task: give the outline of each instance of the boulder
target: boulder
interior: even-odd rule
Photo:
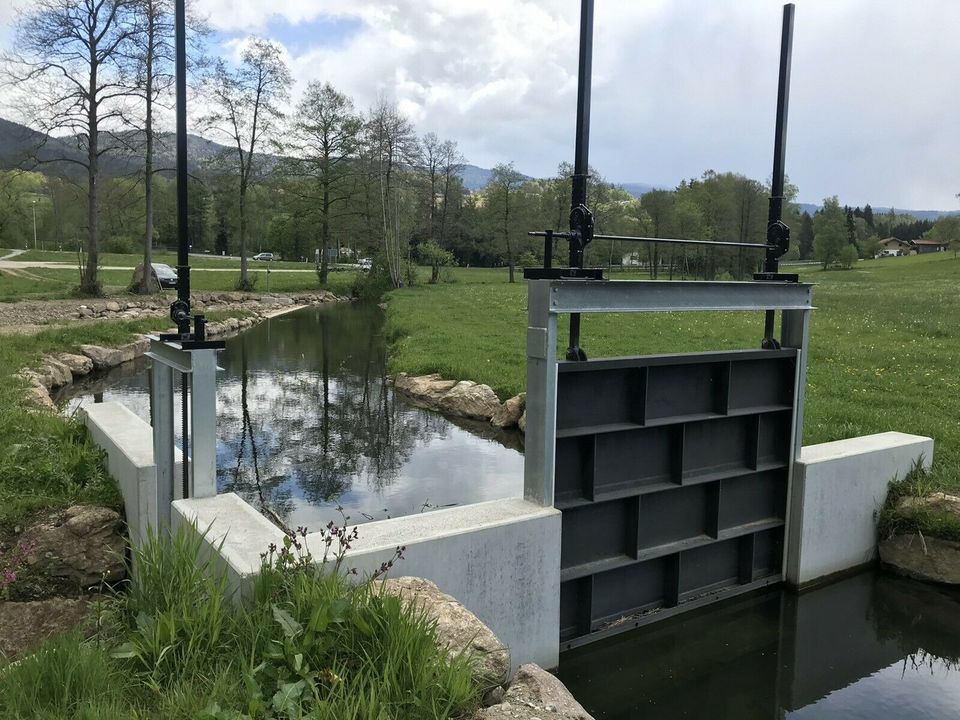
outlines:
[[[524,407],[524,411],[519,419],[517,424],[520,431],[525,433],[526,425],[526,410]]]
[[[125,577],[124,555],[126,544],[123,534],[123,523],[119,514],[112,509],[96,506],[73,506],[62,512],[56,513],[30,527],[22,534],[20,542],[31,549],[26,562],[30,567],[49,576],[68,579],[80,586],[87,586],[98,583],[103,579],[120,580]]]
[[[105,308],[107,311],[114,312],[120,312],[121,308],[120,304],[114,301],[110,301],[106,303]]]
[[[58,360],[69,368],[73,376],[80,376],[88,374],[93,371],[94,367],[92,360],[88,356],[68,353],[63,353],[57,356]]]
[[[919,580],[954,585],[960,584],[960,543],[917,533],[898,533],[879,542],[879,552],[881,561],[899,573]]]
[[[468,381],[460,381],[450,390],[441,397],[438,403],[441,410],[451,415],[484,421],[489,420],[500,408],[500,402],[496,395],[489,386]]]
[[[474,720],[575,720],[593,720],[592,716],[579,704],[558,678],[534,664],[526,664],[520,666],[517,676],[506,692],[502,702],[478,711],[473,716]]]
[[[510,652],[486,625],[452,597],[444,593],[431,581],[414,577],[389,578],[382,583],[387,594],[394,595],[421,608],[436,624],[439,643],[454,657],[465,650],[476,659],[475,676],[482,688],[492,688],[503,684],[509,679],[510,665]]]
[[[105,348],[93,345],[80,345],[80,351],[91,360],[95,369],[100,370],[108,369],[116,366],[122,363],[124,356],[122,352],[116,349]]]
[[[26,396],[27,402],[35,406],[49,410],[56,411],[57,407],[51,398],[47,389],[42,385],[37,383],[31,385],[27,391]]]
[[[493,415],[490,422],[495,426],[501,428],[507,428],[517,426],[525,411],[525,392],[506,400]]]
[[[41,373],[51,378],[50,388],[60,387],[69,384],[73,381],[73,376],[71,370],[65,363],[53,358],[45,358],[44,363],[41,369]]]
[[[433,374],[421,376],[410,376],[402,372],[395,379],[394,384],[395,388],[412,397],[434,407],[439,407],[439,399],[457,385],[457,381],[442,379],[439,374]]]

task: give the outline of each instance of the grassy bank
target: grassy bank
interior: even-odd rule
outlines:
[[[956,368],[960,352],[960,293],[960,261],[947,254],[859,262],[852,271],[823,272],[814,267],[798,268],[804,281],[815,283],[805,422],[805,445],[891,430],[930,436],[938,441],[932,486],[960,490],[960,374]],[[451,284],[402,289],[389,294],[388,327],[395,339],[391,354],[391,371],[418,374],[436,371],[449,378],[470,379],[491,385],[502,399],[522,391],[525,381],[526,288],[524,283],[508,284],[505,270],[471,270]],[[763,318],[757,314],[658,314],[641,316],[615,315],[584,317],[582,343],[590,357],[753,347],[759,347]],[[560,336],[565,346],[566,326],[562,320]],[[491,282],[476,282],[478,272]]]
[[[0,302],[13,302],[24,300],[60,299],[72,297],[79,282],[78,273],[75,269],[24,267],[11,270],[0,270]],[[308,265],[289,263],[304,272],[268,272],[263,263],[251,268],[249,275],[255,286],[255,292],[316,292],[320,287],[316,273]],[[239,274],[211,268],[197,267],[191,271],[191,286],[194,291],[207,292],[227,292],[234,291]],[[112,296],[125,295],[131,280],[131,270],[104,270],[99,273],[105,294]],[[348,294],[358,274],[352,271],[330,272],[327,289],[338,294]]]
[[[44,355],[77,351],[82,343],[116,347],[134,339],[137,334],[165,329],[171,324],[167,318],[159,317],[121,322],[105,322],[51,327],[33,335],[5,334],[0,347],[0,530],[21,524],[38,512],[61,508],[76,503],[93,503],[114,507],[120,507],[120,498],[115,485],[103,468],[100,451],[87,440],[86,433],[79,421],[36,410],[24,404],[25,383],[14,375],[21,369],[40,366]],[[224,313],[208,313],[209,320],[215,322],[229,316]]]
[[[438,720],[460,717],[476,706],[482,688],[475,685],[471,658],[463,654],[448,659],[446,650],[438,647],[436,628],[422,610],[383,593],[378,584],[346,582],[341,572],[319,573],[309,567],[310,558],[298,550],[299,536],[293,535],[281,560],[262,568],[251,596],[242,605],[226,598],[227,582],[212,564],[203,563],[200,539],[180,532],[172,540],[154,541],[136,552],[137,577],[124,593],[99,608],[99,631],[87,642],[77,633],[47,643],[38,653],[0,671],[0,717],[24,720],[47,718],[148,718],[218,720],[314,718],[320,720]]]

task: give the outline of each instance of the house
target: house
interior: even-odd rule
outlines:
[[[934,252],[944,252],[950,243],[947,241],[928,239],[921,239],[913,242],[917,253],[920,254],[924,254]]]
[[[877,257],[896,256],[909,255],[913,249],[911,242],[902,240],[892,236],[880,241],[878,245]]]

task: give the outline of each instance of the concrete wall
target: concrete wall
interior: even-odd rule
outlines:
[[[85,406],[82,412],[92,440],[107,453],[107,469],[117,482],[123,498],[126,518],[131,542],[138,545],[146,539],[148,526],[157,527],[157,480],[156,467],[153,460],[153,440],[152,427],[123,405],[115,401]],[[180,477],[181,455],[179,450],[175,450],[176,468],[176,477]],[[182,496],[181,483],[175,483],[176,497]]]
[[[532,661],[550,669],[558,664],[559,645],[560,512],[515,498],[463,506],[418,515],[362,524],[344,567],[356,568],[361,575],[369,575],[392,557],[397,546],[406,546],[405,558],[392,569],[391,576],[416,576],[430,579],[481,619],[510,648],[513,667]],[[241,499],[230,492],[213,498],[180,500],[173,503],[173,526],[188,523],[206,533],[208,548],[218,548],[232,591],[245,595],[260,566],[260,554],[272,543],[281,543],[283,533]],[[323,544],[319,533],[307,536],[307,545],[315,555],[322,555]]]
[[[800,586],[873,561],[877,556],[876,515],[885,500],[889,483],[906,475],[918,461],[928,468],[933,460],[934,441],[929,438],[895,432],[884,433],[804,447],[794,469],[788,528],[787,579],[792,585]]]

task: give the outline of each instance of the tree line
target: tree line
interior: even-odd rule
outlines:
[[[237,64],[204,57],[205,22],[190,12],[190,85],[206,111],[195,123],[198,132],[219,145],[195,167],[189,185],[189,241],[193,250],[241,256],[238,288],[251,288],[246,258],[254,251],[269,250],[287,259],[316,260],[320,284],[326,284],[334,260],[375,255],[394,287],[409,282],[411,263],[429,264],[433,282],[441,279],[443,265],[506,266],[513,282],[518,267],[543,263],[543,240],[529,237],[526,231],[567,228],[573,168],[561,162],[554,177],[531,180],[509,163],[497,164],[485,189],[468,193],[460,176],[466,161],[455,140],[419,133],[410,119],[386,98],[363,110],[330,82],[311,82],[295,106],[288,111],[292,78],[280,46],[264,38],[249,38]],[[147,266],[154,246],[176,244],[175,191],[171,167],[157,165],[158,150],[172,139],[157,129],[157,115],[170,112],[173,90],[173,0],[40,0],[22,11],[16,26],[14,52],[4,59],[6,87],[18,93],[32,125],[48,135],[68,136],[81,153],[63,159],[81,167],[84,183],[50,173],[0,172],[0,244],[23,244],[25,207],[39,213],[38,237],[59,247],[83,247],[82,293],[99,294],[99,254],[103,251],[141,252]],[[592,169],[588,191],[598,233],[659,238],[709,239],[764,243],[769,187],[739,174],[709,171],[670,190],[653,190],[636,199]],[[795,230],[792,257],[840,266],[875,253],[878,238],[897,232],[903,239],[933,231],[932,224],[893,214],[874,217],[871,208],[845,208],[832,197],[815,216],[798,212],[795,187],[788,185],[785,221]],[[760,250],[596,241],[586,251],[589,264],[640,269],[653,277],[742,278],[755,271],[763,258]],[[136,157],[137,172],[119,177],[104,173],[104,162],[113,157]],[[139,291],[152,291],[146,272]]]

